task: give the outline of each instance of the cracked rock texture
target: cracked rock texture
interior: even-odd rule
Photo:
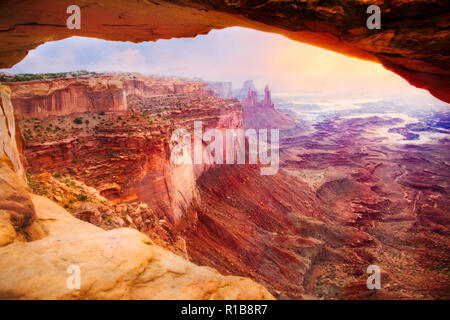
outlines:
[[[43,238],[30,242],[16,242],[0,248],[0,299],[7,299],[268,299],[273,298],[265,288],[246,278],[220,275],[216,270],[206,267],[199,267],[174,254],[154,245],[148,237],[134,229],[124,228],[105,231],[93,225],[76,219],[63,209],[42,196],[32,195],[32,200],[36,208],[36,222],[44,232]],[[80,289],[68,289],[66,284],[69,276],[66,269],[73,264],[80,267],[81,285]]]
[[[69,30],[66,26],[66,8],[73,3],[69,0],[54,1],[49,5],[47,1],[25,0],[21,1],[3,1],[0,5],[0,67],[11,67],[25,57],[28,51],[47,41],[58,40],[72,36],[84,36],[113,40],[138,42],[177,37],[191,37],[217,29],[233,26],[240,26],[282,34],[294,40],[308,43],[348,55],[378,62],[406,79],[413,85],[427,89],[435,96],[445,101],[450,102],[449,86],[450,82],[449,54],[450,50],[448,1],[442,0],[376,0],[372,1],[360,0],[329,1],[309,0],[261,0],[257,1],[217,0],[122,1],[116,0],[100,1],[78,1],[81,11],[81,30]],[[366,28],[367,8],[371,3],[381,7],[381,30],[370,30]]]

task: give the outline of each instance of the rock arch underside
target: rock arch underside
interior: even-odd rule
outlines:
[[[76,1],[81,9],[81,30],[69,30],[66,26],[66,8],[75,2],[71,0],[52,1],[50,5],[47,1],[25,0],[21,1],[1,1],[0,8],[0,67],[8,68],[22,60],[28,52],[43,43],[73,36],[82,36],[100,38],[108,40],[140,42],[179,37],[193,37],[199,34],[205,34],[214,29],[238,26],[282,34],[293,40],[307,43],[359,58],[377,62],[406,79],[412,85],[429,90],[433,95],[446,102],[450,102],[449,34],[450,14],[446,0],[375,0],[371,1],[361,0],[291,0],[282,1],[266,0],[249,1],[229,0],[178,0],[160,1],[144,0],[122,1],[118,0]],[[366,29],[367,8],[371,3],[381,7],[381,30]]]

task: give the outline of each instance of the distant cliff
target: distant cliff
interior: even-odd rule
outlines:
[[[236,92],[235,96],[240,100],[244,99],[247,95],[249,90],[257,92],[257,90],[254,84],[253,80],[246,80],[245,82],[244,80],[243,86]]]
[[[212,90],[206,83],[197,81],[185,81],[169,78],[147,77],[136,74],[125,74],[113,74],[95,75],[88,77],[71,78],[42,81],[12,82],[6,84],[11,88],[12,94],[11,98],[16,114],[30,118],[45,118],[49,116],[58,116],[86,112],[95,112],[126,111],[128,107],[128,95],[135,95],[144,97],[161,94],[173,94],[198,93],[213,94]]]
[[[232,87],[232,83],[230,82],[208,82],[209,86],[214,90],[214,94],[220,97],[229,99],[233,97]]]
[[[12,90],[12,95],[11,99],[15,108],[15,112],[26,117],[43,118],[54,115],[64,115],[72,113],[89,111],[91,112],[127,110],[127,105],[125,92],[123,89],[123,82],[109,77],[94,77],[90,78],[61,79],[50,81],[39,81],[8,83]]]

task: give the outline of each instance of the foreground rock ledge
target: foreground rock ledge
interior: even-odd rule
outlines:
[[[15,242],[0,248],[0,299],[7,299],[273,299],[272,295],[262,286],[246,278],[231,276],[223,276],[211,268],[197,266],[153,244],[149,238],[133,229],[125,228],[106,231],[85,222],[75,219],[63,209],[44,197],[31,195],[36,211],[35,222],[44,233],[43,238],[29,242]],[[73,263],[81,268],[81,290],[68,290],[66,283],[69,276],[66,269]]]
[[[155,0],[126,1],[120,0],[76,1],[82,11],[81,30],[70,30],[66,27],[67,7],[75,3],[71,0],[48,1],[36,0],[17,1],[3,1],[0,5],[0,68],[11,67],[25,57],[28,51],[47,41],[58,40],[73,36],[84,36],[112,40],[140,42],[177,37],[191,37],[224,27],[238,26],[282,34],[292,39],[383,64],[386,68],[402,76],[413,85],[427,89],[438,98],[450,103],[450,70],[449,66],[450,41],[448,0],[399,0],[395,1],[381,0],[368,1],[364,0],[327,1],[305,0],[267,1],[209,0]],[[374,4],[381,8],[381,30],[370,30],[366,28],[367,7]]]

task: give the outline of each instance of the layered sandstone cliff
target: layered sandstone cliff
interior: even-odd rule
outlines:
[[[157,95],[180,94],[192,93],[197,94],[210,94],[214,91],[205,83],[197,81],[184,81],[174,78],[144,77],[136,73],[108,73],[79,77],[40,81],[10,82],[6,83],[11,89],[12,93],[11,100],[14,106],[15,113],[25,117],[42,119],[51,116],[59,116],[87,112],[125,112],[128,108],[128,96],[133,96],[145,97]]]
[[[93,225],[76,219],[49,199],[31,194],[25,183],[16,140],[16,130],[10,98],[10,89],[1,85],[0,142],[0,299],[269,299],[273,298],[263,287],[248,279],[221,275],[211,268],[197,266],[157,246],[146,236],[133,229],[125,228],[105,231]],[[66,270],[72,265],[78,266],[81,272],[81,289],[69,289],[67,282],[69,275]]]
[[[77,112],[122,111],[127,109],[126,97],[123,88],[123,82],[110,78],[95,78],[87,78],[63,79],[56,81],[40,81],[25,83],[7,83],[12,90],[12,102],[16,112],[24,116],[29,117],[43,118],[54,115],[64,115]]]
[[[16,112],[21,118],[21,124],[27,140],[27,147],[25,153],[30,172],[36,173],[43,169],[53,172],[66,173],[98,189],[102,195],[117,203],[143,201],[147,203],[164,218],[173,223],[178,223],[183,213],[197,196],[195,181],[209,165],[193,164],[174,165],[169,161],[171,154],[171,134],[176,129],[185,129],[191,132],[195,121],[202,122],[204,128],[229,129],[243,127],[242,109],[238,101],[218,98],[206,83],[199,81],[182,80],[173,78],[144,77],[136,74],[118,74],[113,77],[109,75],[95,76],[91,80],[85,79],[55,80],[47,82],[63,91],[74,83],[79,83],[73,96],[81,96],[90,89],[91,83],[114,81],[122,86],[128,113],[111,103],[105,109],[113,112],[78,111],[79,102],[70,99],[62,102],[56,114],[51,117],[41,113],[27,113],[19,108]],[[40,100],[40,82],[25,82],[22,87],[17,83],[12,89],[13,102],[25,100],[30,104]],[[109,88],[105,86],[98,90],[98,96],[109,96]],[[52,99],[53,91],[47,96],[42,99]]]

